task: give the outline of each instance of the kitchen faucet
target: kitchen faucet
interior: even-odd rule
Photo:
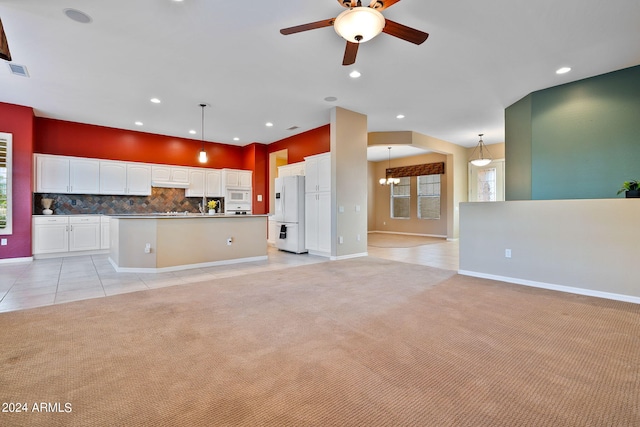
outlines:
[[[203,198],[201,204],[198,205],[199,210],[202,215],[203,215],[206,213],[207,209],[207,200],[206,195],[203,195]]]

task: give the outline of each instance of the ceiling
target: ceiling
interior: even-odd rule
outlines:
[[[443,1],[403,0],[382,12],[387,18],[430,33],[428,41],[418,46],[383,33],[360,47],[355,65],[341,66],[345,43],[330,27],[284,36],[278,30],[283,28],[334,17],[344,10],[336,0],[281,1],[157,0],[0,0],[0,13],[15,64],[27,66],[29,78],[13,75],[5,64],[0,64],[0,102],[32,106],[36,116],[201,140],[201,103],[205,101],[205,141],[233,144],[270,143],[329,123],[331,107],[338,106],[367,115],[369,131],[415,131],[464,146],[474,146],[483,132],[485,144],[504,142],[504,108],[533,91],[640,64],[640,3],[636,0],[493,0],[485,3],[473,0]],[[89,24],[74,22],[62,12],[66,8],[78,9],[93,18]],[[573,70],[560,76],[554,72],[564,65]],[[357,80],[348,76],[353,69],[363,74]],[[388,158],[385,146],[380,160]],[[156,96],[161,104],[149,102]]]

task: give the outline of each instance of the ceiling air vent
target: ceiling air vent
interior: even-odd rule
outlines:
[[[298,126],[292,126],[288,128],[285,130],[291,131],[295,130],[299,128]]]
[[[26,66],[10,63],[8,64],[11,70],[12,74],[13,74],[24,77],[29,77],[29,75]]]

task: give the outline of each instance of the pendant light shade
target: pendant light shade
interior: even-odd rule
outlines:
[[[201,134],[202,142],[202,146],[201,150],[199,154],[199,162],[201,163],[205,163],[208,161],[208,157],[204,147],[204,108],[208,105],[204,103],[201,103],[200,106],[202,110],[202,125]]]
[[[475,166],[485,166],[492,162],[492,158],[489,151],[484,143],[482,139],[483,134],[479,134],[480,139],[478,144],[474,150],[472,154],[469,162]],[[478,153],[476,158],[476,152]]]
[[[388,163],[388,167],[385,174],[387,178],[381,178],[378,182],[382,185],[400,184],[400,179],[398,178],[393,178],[389,172],[390,168],[390,155],[391,147],[388,147],[389,158]]]

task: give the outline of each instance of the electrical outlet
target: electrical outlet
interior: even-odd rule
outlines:
[[[71,202],[72,206],[76,206],[77,202],[75,199],[72,199]]]
[[[2,238],[0,241],[0,245],[2,246],[6,246],[8,244],[8,240],[6,238]]]
[[[339,236],[339,244],[343,244],[344,242],[343,236]]]
[[[357,234],[357,241],[361,241],[361,237],[360,234]]]
[[[144,252],[145,253],[149,254],[151,251],[151,245],[150,243],[146,243],[145,247]]]
[[[232,245],[233,239],[232,237],[228,237],[226,243],[227,241],[227,245],[230,245],[228,246]]]
[[[511,249],[505,249],[505,258],[510,258],[512,257],[512,253]]]

